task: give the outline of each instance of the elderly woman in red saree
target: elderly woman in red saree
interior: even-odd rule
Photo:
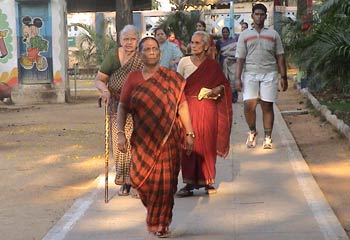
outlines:
[[[147,228],[150,233],[163,238],[169,236],[169,228],[172,218],[172,211],[174,204],[174,196],[176,192],[180,167],[180,160],[183,148],[187,149],[187,155],[191,152],[194,140],[194,136],[187,101],[183,92],[186,82],[182,76],[175,72],[159,66],[160,56],[159,42],[151,37],[146,37],[139,42],[139,50],[144,66],[141,70],[131,72],[128,76],[122,89],[117,116],[118,138],[118,149],[123,152],[127,150],[127,143],[124,131],[127,113],[132,113],[134,129],[131,139],[132,159],[130,173],[131,184],[138,192],[142,202],[147,210]]]
[[[232,120],[232,94],[228,80],[225,77],[219,64],[214,60],[207,56],[206,52],[210,45],[210,39],[208,33],[201,31],[196,31],[192,37],[191,46],[192,56],[188,56],[181,59],[178,66],[178,72],[187,79],[185,90],[185,94],[188,102],[193,127],[196,134],[196,140],[191,154],[182,157],[181,168],[184,183],[187,185],[175,194],[179,197],[184,197],[193,195],[193,189],[204,187],[206,191],[209,195],[217,192],[214,186],[216,173],[216,159],[217,155],[226,157],[229,151],[229,143]]]

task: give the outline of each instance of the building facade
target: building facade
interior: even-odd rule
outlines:
[[[65,19],[66,19],[66,4],[64,0],[0,0],[0,47],[1,51],[0,60],[0,82],[3,87],[7,87],[13,102],[17,104],[56,103],[62,103],[66,101],[69,88],[67,85],[68,81],[67,76],[67,35]]]

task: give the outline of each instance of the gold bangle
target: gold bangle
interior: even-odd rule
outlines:
[[[109,92],[109,90],[108,89],[104,89],[103,92]]]
[[[116,134],[122,133],[125,134],[125,131],[117,131]]]
[[[188,132],[187,131],[186,136],[191,136],[194,140],[195,137],[195,133],[193,132]]]

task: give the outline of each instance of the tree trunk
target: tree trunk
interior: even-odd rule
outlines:
[[[119,33],[125,25],[134,23],[133,22],[132,13],[133,1],[129,0],[115,0],[116,2],[116,30],[118,34],[117,37],[119,40]]]
[[[298,0],[297,3],[297,20],[301,21],[302,23],[302,30],[304,31],[308,30],[311,26],[312,18],[312,0]]]
[[[303,17],[306,16],[307,12],[307,1],[305,0],[297,0],[297,20],[303,20]]]

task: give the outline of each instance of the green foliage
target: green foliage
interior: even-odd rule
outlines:
[[[189,5],[201,6],[206,5],[206,2],[208,1],[202,0],[170,0],[170,3],[174,5],[175,5],[176,10],[182,11],[186,9]]]
[[[329,110],[333,113],[336,111],[350,112],[350,103],[349,101],[345,101],[341,102],[337,101],[330,102],[326,101],[319,101],[321,105],[326,105]]]
[[[152,10],[158,10],[159,8],[160,6],[161,8],[161,4],[160,1],[156,0],[152,0]]]
[[[84,24],[78,23],[73,24],[70,26],[76,26],[84,30],[82,34],[78,36],[77,43],[78,50],[72,52],[72,55],[79,61],[79,65],[85,67],[89,67],[93,66],[100,65],[110,49],[112,49],[116,44],[111,35],[107,33],[106,29],[106,24],[104,21],[103,25],[104,33],[102,34],[97,34],[96,30],[92,26]]]
[[[311,28],[306,31],[301,31],[303,22],[299,21],[286,24],[284,31],[284,41],[288,57],[298,65],[300,69],[306,72],[309,80],[309,86],[315,90],[331,89],[336,92],[343,93],[350,92],[350,30],[348,26],[350,22],[350,2],[347,0],[327,0],[322,5],[315,9]]]
[[[176,11],[174,12],[159,21],[159,26],[169,30],[175,33],[177,39],[179,39],[185,45],[186,45],[190,42],[193,32],[195,32],[196,28],[196,22],[198,22],[200,14],[199,11],[193,11],[189,12],[185,11]]]

